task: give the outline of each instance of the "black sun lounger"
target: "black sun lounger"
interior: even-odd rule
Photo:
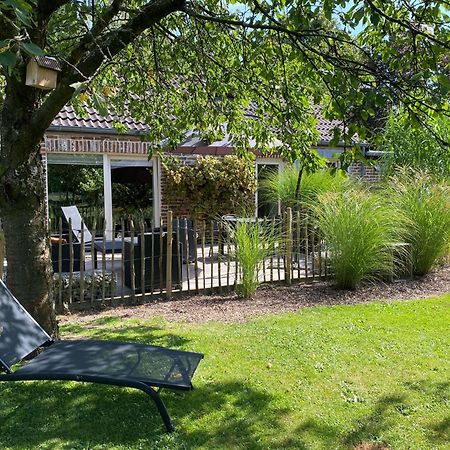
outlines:
[[[145,344],[100,340],[63,340],[54,342],[15,298],[0,280],[0,373],[0,381],[49,380],[65,380],[105,384],[139,389],[150,395],[157,407],[168,432],[174,429],[166,408],[158,393],[163,388],[182,390],[192,390],[191,380],[203,354],[174,350]],[[12,366],[40,347],[44,347],[44,351],[13,372]]]

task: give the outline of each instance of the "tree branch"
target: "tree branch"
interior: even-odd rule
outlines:
[[[39,21],[43,21],[44,22],[48,20],[51,16],[54,13],[60,8],[66,4],[70,2],[70,0],[55,0],[51,1],[45,0],[38,0],[37,8]]]
[[[92,29],[87,32],[84,37],[80,39],[78,46],[73,50],[71,54],[68,58],[68,62],[73,65],[77,63],[86,51],[90,44],[95,41],[108,26],[114,18],[119,12],[124,0],[113,0],[110,5],[96,20],[95,24]]]
[[[107,55],[114,57],[129,44],[135,40],[142,32],[154,25],[173,12],[184,10],[184,0],[154,0],[142,7],[139,13],[117,29],[109,32],[101,38],[96,46],[82,54],[79,63],[74,67],[66,66],[56,89],[50,93],[42,105],[33,114],[18,143],[20,149],[20,142],[29,140],[30,134],[40,138],[60,110],[72,97],[74,89],[71,85],[77,82],[84,81],[95,73],[103,63]]]

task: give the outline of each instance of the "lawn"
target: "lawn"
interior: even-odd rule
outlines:
[[[432,299],[347,306],[306,308],[296,313],[266,316],[246,323],[230,324],[217,322],[198,325],[168,322],[157,318],[150,320],[103,318],[83,324],[65,324],[62,330],[64,337],[89,337],[138,341],[203,352],[205,356],[194,379],[195,390],[187,393],[162,392],[177,431],[168,436],[152,402],[141,392],[104,386],[61,382],[5,383],[0,385],[0,448],[6,449],[350,449],[360,443],[383,443],[391,449],[448,449],[450,445],[450,295]]]

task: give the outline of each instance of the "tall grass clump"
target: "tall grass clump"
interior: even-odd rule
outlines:
[[[301,203],[303,207],[310,208],[316,204],[318,196],[327,192],[342,192],[347,185],[347,178],[339,172],[337,174],[333,174],[328,170],[323,169],[313,173],[305,172],[302,175],[298,199],[296,194],[299,172],[299,167],[295,166],[291,166],[278,173],[271,174],[267,179],[262,182],[263,194],[263,201],[272,202],[280,200],[284,207],[294,207]]]
[[[389,205],[378,195],[369,192],[362,188],[354,188],[338,193],[330,193],[319,196],[315,211],[319,228],[330,256],[330,262],[337,286],[344,289],[355,289],[358,283],[363,280],[373,279],[391,272],[393,267],[393,257],[392,244],[399,240],[399,233],[402,228],[399,215],[393,213],[393,208]]]
[[[393,204],[407,219],[407,232],[405,241],[411,245],[411,255],[414,274],[420,276],[428,273],[438,260],[448,252],[450,237],[450,187],[446,182],[437,179],[424,172],[415,172],[403,169],[396,175],[390,178],[388,191]]]
[[[251,297],[256,291],[259,284],[258,276],[263,264],[264,259],[270,255],[273,250],[275,242],[274,233],[268,223],[260,222],[238,222],[235,227],[226,224],[227,229],[231,242],[234,247],[234,255],[237,266],[237,275],[236,292],[240,297],[247,298]]]

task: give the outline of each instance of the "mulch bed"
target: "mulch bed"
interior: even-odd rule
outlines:
[[[127,306],[65,315],[60,317],[61,323],[88,322],[101,317],[110,316],[129,318],[149,318],[157,316],[163,317],[169,321],[180,321],[192,323],[201,323],[209,321],[236,322],[243,322],[258,316],[273,313],[293,312],[305,307],[332,305],[359,304],[375,300],[395,300],[424,298],[450,292],[450,265],[446,265],[419,279],[402,281],[389,284],[384,283],[370,284],[363,285],[354,291],[335,290],[331,282],[317,282],[310,284],[301,283],[290,286],[274,286],[264,285],[259,288],[252,299],[240,299],[233,295],[201,295],[177,298],[170,301],[157,301],[137,306]]]

